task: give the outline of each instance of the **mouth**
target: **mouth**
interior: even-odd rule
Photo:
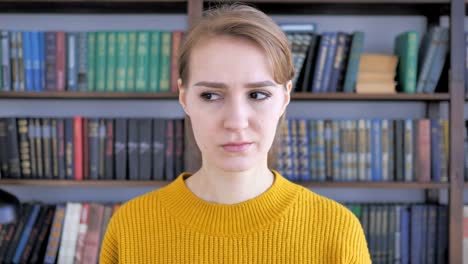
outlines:
[[[231,143],[230,143],[222,145],[223,149],[228,152],[243,152],[248,150],[253,143],[251,142],[233,142]]]

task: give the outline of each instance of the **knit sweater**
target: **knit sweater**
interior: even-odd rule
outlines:
[[[271,187],[255,198],[236,204],[231,205],[208,202],[194,195],[187,187],[184,181],[191,174],[183,173],[167,186],[140,196],[124,204],[112,217],[107,227],[100,254],[100,264],[113,263],[371,263],[366,241],[362,228],[357,218],[343,206],[331,200],[314,193],[303,187],[289,181],[278,173],[274,172],[275,179]]]

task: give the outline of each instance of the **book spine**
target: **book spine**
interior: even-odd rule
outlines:
[[[56,76],[56,63],[57,47],[56,32],[55,32],[50,31],[45,33],[46,45],[46,81],[46,90],[49,91],[55,91],[57,87],[56,85],[57,81]]]
[[[11,31],[10,33],[9,31],[10,37],[10,51],[9,56],[11,68],[11,81],[12,89],[13,91],[17,91],[19,90],[19,86],[18,59],[18,36],[17,31]]]
[[[430,68],[430,72],[428,77],[428,81],[424,89],[424,93],[434,93],[436,89],[438,83],[443,70],[444,65],[446,60],[447,54],[449,47],[449,32],[448,28],[443,28],[440,34],[440,39],[437,43],[436,50]]]
[[[30,257],[25,256],[25,259],[29,259],[29,263],[38,263],[40,258],[39,255],[43,252],[45,252],[47,245],[46,240],[49,236],[52,225],[53,218],[55,214],[55,205],[50,205],[47,210],[46,214],[45,214],[43,223],[39,224],[40,229],[38,234],[37,239],[33,239],[34,244]]]
[[[32,50],[31,50],[33,77],[33,83],[34,91],[40,91],[40,82],[41,84],[40,75],[40,69],[39,48],[39,32],[35,31],[34,31],[30,33],[32,34],[31,35],[32,47],[31,45]]]
[[[381,181],[382,179],[382,131],[381,120],[380,120],[374,119],[376,120],[372,120],[372,136],[371,134],[372,140],[371,144],[372,156],[372,180],[375,181]]]
[[[75,168],[74,163],[75,165],[74,154],[75,150],[74,149],[74,123],[73,118],[66,118],[65,121],[65,157],[66,179],[69,180],[73,180],[75,177]],[[39,165],[39,160],[38,163]]]
[[[299,180],[304,181],[310,181],[310,175],[309,170],[310,172],[309,159],[310,159],[309,154],[308,130],[307,122],[305,119],[302,119],[298,120],[298,148],[299,158],[298,156],[299,162]]]
[[[418,172],[417,179],[421,182],[430,182],[431,165],[430,160],[431,162],[431,143],[430,120],[426,119],[423,119],[418,121],[418,136],[417,149],[418,153],[417,166],[418,167],[417,172]]]
[[[120,118],[115,120],[115,144],[114,148],[115,156],[115,171],[117,180],[125,180],[127,177],[127,120]]]
[[[66,211],[66,207],[63,205],[57,205],[56,210],[54,215],[51,229],[47,244],[46,253],[43,262],[47,264],[54,264],[56,261],[58,250],[60,244],[61,238],[65,232],[62,232]]]
[[[107,32],[107,51],[106,66],[107,64],[106,73],[106,80],[105,91],[110,92],[111,92],[115,91],[116,77],[116,73],[117,61],[116,63],[117,55],[116,53],[117,49],[117,33],[115,32]]]
[[[17,129],[16,118],[8,118],[8,128],[7,126],[8,132],[8,170],[8,174],[12,178],[18,179],[21,175],[20,164],[20,155],[18,145],[18,138]]]
[[[138,148],[139,176],[139,180],[151,180],[151,119],[145,118],[138,120]]]
[[[30,177],[33,178],[37,178],[36,150],[35,147],[36,147],[35,143],[36,137],[34,119],[29,117],[28,122],[28,132],[29,148],[30,152],[29,153],[30,161],[31,173]],[[1,126],[0,128],[0,143],[1,141]],[[1,165],[1,158],[0,156],[0,167]],[[0,127],[1,125],[1,119],[0,121]],[[0,150],[0,154],[1,156],[1,152]]]
[[[11,48],[10,45],[10,35],[8,31],[4,30],[2,31],[1,32],[1,42],[2,51],[1,49],[2,57],[1,63],[2,62],[1,68],[2,81],[0,84],[0,90],[5,91],[11,91],[11,71],[10,58],[9,53]]]
[[[113,119],[109,119],[107,120],[106,121],[106,134],[105,141],[106,139],[105,154],[105,179],[111,180],[114,179],[114,121]]]
[[[86,91],[87,89],[86,84],[87,86],[87,65],[88,61],[87,60],[88,56],[87,45],[87,33],[85,32],[79,32],[78,35],[78,58],[77,56],[78,62],[77,83],[77,87],[79,91]]]
[[[106,69],[107,63],[107,33],[105,32],[97,32],[96,49],[96,69],[95,67],[96,73],[96,91],[102,92],[106,91],[106,73],[107,67]]]
[[[18,60],[18,86],[18,91],[25,91],[25,85],[24,66],[24,57],[23,44],[23,40],[22,36],[23,36],[22,32],[18,32],[17,34],[18,40],[18,44],[17,42],[18,48],[17,52]]]
[[[346,69],[346,73],[344,81],[343,90],[345,92],[351,93],[355,91],[357,76],[359,70],[360,58],[363,51],[365,36],[364,32],[358,31],[353,33],[350,52],[349,57],[348,63]]]
[[[174,180],[175,176],[174,175],[174,144],[175,146],[174,137],[174,121],[172,120],[167,120],[166,123],[166,138],[165,161],[165,175],[166,179],[164,180],[170,181]]]
[[[57,144],[58,168],[58,178],[62,180],[66,179],[65,153],[65,126],[64,119],[60,118],[58,119],[57,120]]]
[[[331,38],[330,33],[326,32],[322,34],[322,36],[320,41],[316,63],[312,85],[311,91],[315,93],[317,93],[321,92],[322,85],[323,83],[325,66],[327,53],[330,45]]]
[[[39,32],[39,62],[40,80],[39,82],[40,86],[39,90],[42,91],[46,90],[46,75],[45,56],[46,56],[45,49],[45,32],[40,31],[42,32]]]
[[[169,92],[170,91],[171,65],[171,51],[172,37],[172,33],[170,32],[161,32],[161,60],[159,66],[160,64],[160,74],[159,91],[165,92]]]
[[[341,179],[341,174],[340,170],[341,166],[341,160],[340,155],[341,151],[340,144],[341,139],[340,136],[340,124],[338,120],[331,120],[332,134],[332,179],[335,181],[340,181]]]
[[[33,46],[32,48],[31,32],[26,31],[22,33],[23,55],[23,65],[24,73],[23,73],[25,84],[25,90],[28,91],[34,91],[34,76],[33,69],[32,50]]]
[[[98,179],[102,180],[103,179],[105,178],[105,154],[106,148],[105,150],[106,136],[106,125],[104,119],[99,119],[98,136],[99,143],[98,162]]]
[[[83,174],[82,159],[83,155],[82,150],[82,119],[80,116],[76,116],[73,118],[74,126],[74,133],[73,137],[74,149],[74,180],[80,181],[83,180]]]
[[[51,144],[51,138],[50,119],[48,118],[43,118],[42,121],[42,132],[43,154],[43,160],[42,158],[44,165],[44,178],[48,179],[52,179],[52,164],[51,159],[52,155]]]
[[[117,49],[116,53],[117,55],[116,78],[115,90],[119,92],[123,92],[126,90],[127,80],[127,74],[129,46],[129,36],[128,32],[117,32]],[[152,66],[150,63],[150,67]]]
[[[132,118],[128,122],[128,148],[129,170],[129,179],[132,180],[138,180],[139,178],[139,163],[138,144],[139,146],[138,132],[139,128],[137,119]]]
[[[443,30],[439,27],[435,27],[430,30],[428,34],[429,34],[427,39],[428,43],[426,43],[427,47],[427,52],[421,56],[421,66],[418,73],[418,80],[416,88],[416,93],[420,93],[424,92],[425,88],[427,85],[429,77],[431,65],[433,62],[433,58],[437,48],[437,43],[440,39],[440,36]]]
[[[165,161],[164,163],[165,154],[164,149],[165,151],[165,130],[166,132],[165,124],[165,120],[161,119],[153,119],[153,128],[152,130],[153,134],[152,141],[153,139],[152,146],[152,156],[153,160],[152,165],[153,165],[152,170],[153,180],[164,180],[164,170],[163,172]]]
[[[52,120],[51,118],[51,128],[50,126],[51,132],[51,139],[52,153],[51,157],[52,169],[52,178],[55,179],[59,179],[58,153],[58,139],[57,130],[58,126],[57,119],[53,118]]]
[[[317,153],[318,169],[317,173],[318,181],[325,181],[326,179],[326,167],[325,160],[326,156],[325,143],[325,124],[324,120],[317,120]]]
[[[137,32],[133,31],[132,31],[127,34],[129,34],[128,39],[128,55],[127,76],[127,84],[126,88],[127,88],[126,92],[131,92],[135,91],[135,80],[136,62],[137,40]]]
[[[332,74],[333,65],[335,58],[337,47],[338,37],[338,33],[336,32],[331,32],[330,35],[330,40],[325,60],[325,63],[323,75],[323,79],[321,85],[321,92],[330,92],[330,78]]]
[[[36,138],[35,136],[36,142],[35,141],[36,147],[36,151],[37,171],[37,178],[40,179],[44,178],[44,173],[43,152],[43,142],[42,144],[43,138],[43,134],[42,130],[41,119],[36,117],[35,122],[35,130]]]
[[[32,206],[32,211],[29,217],[25,220],[25,224],[24,229],[19,240],[19,242],[13,257],[13,263],[19,263],[22,254],[24,250],[34,224],[38,216],[40,210],[40,206],[39,204],[35,204],[33,205]]]
[[[297,136],[298,138],[297,131],[297,120],[290,119],[288,123],[289,127],[289,132],[291,136],[290,149],[291,147],[291,155],[292,173],[290,179],[290,180],[294,181],[298,181],[299,167],[298,153],[297,144]]]
[[[66,209],[66,213],[63,226],[64,233],[61,238],[59,250],[57,259],[57,263],[74,263],[74,260],[76,252],[77,237],[78,235],[80,219],[82,206],[80,203],[67,203]]]
[[[20,160],[21,176],[24,178],[31,178],[31,161],[30,150],[29,137],[28,139],[29,133],[29,128],[28,119],[26,118],[18,118],[17,123],[18,134],[19,140],[19,150]]]
[[[59,91],[65,91],[66,75],[66,36],[65,32],[61,31],[57,32],[56,33],[56,65],[56,90]]]
[[[142,31],[137,33],[137,54],[136,61],[135,84],[135,90],[138,92],[144,92],[148,90],[149,78],[148,73],[149,75],[149,64],[150,42],[150,32],[146,31]]]
[[[413,181],[414,179],[413,158],[413,152],[414,154],[413,147],[413,124],[412,120],[406,119],[408,120],[404,120],[404,151],[405,155],[404,160],[404,180],[408,182],[409,181]]]
[[[87,87],[87,91],[95,91],[96,89],[96,52],[97,33],[95,32],[88,32],[87,35],[87,72],[86,77]]]
[[[161,32],[157,31],[152,31],[150,37],[151,38],[150,45],[150,54],[149,77],[149,91],[152,92],[156,92],[159,90],[160,74],[160,54],[161,48],[160,50],[161,42]]]

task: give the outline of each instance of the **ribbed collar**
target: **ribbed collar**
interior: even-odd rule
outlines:
[[[290,182],[274,170],[273,172],[275,177],[273,184],[264,192],[255,198],[236,204],[221,204],[209,202],[203,200],[192,193],[185,184],[184,180],[192,174],[186,173],[180,174],[177,179],[159,191],[159,197],[161,202],[165,209],[181,223],[186,226],[199,232],[205,233],[218,236],[233,236],[246,234],[260,230],[276,220],[283,215],[288,208],[293,204],[300,190],[300,186]]]

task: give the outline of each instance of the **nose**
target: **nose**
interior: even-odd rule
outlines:
[[[247,128],[249,125],[249,107],[246,101],[240,96],[235,98],[231,97],[228,101],[225,107],[224,112],[224,128],[235,131],[238,131]]]

